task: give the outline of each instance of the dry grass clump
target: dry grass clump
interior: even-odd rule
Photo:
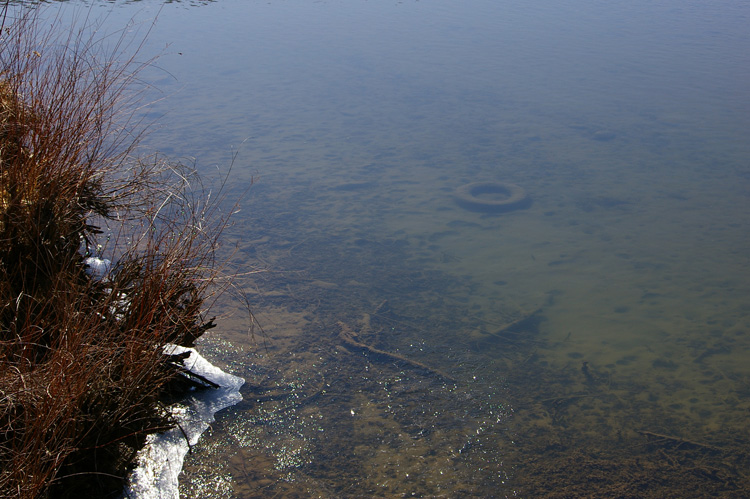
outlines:
[[[131,59],[115,63],[125,47],[124,38],[99,44],[86,26],[78,30],[57,22],[42,30],[33,10],[9,11],[8,4],[0,9],[0,20],[4,19],[0,38],[0,497],[100,497],[120,491],[129,464],[148,433],[165,429],[171,422],[161,402],[176,373],[175,358],[163,354],[166,343],[189,345],[214,323],[203,318],[204,309],[218,274],[212,258],[223,223],[195,190],[195,179],[157,159],[134,161],[129,158],[136,139],[126,131],[127,118],[117,114],[140,66]],[[107,276],[91,277],[85,258],[98,250],[116,262]]]

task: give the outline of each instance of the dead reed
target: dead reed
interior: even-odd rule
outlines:
[[[171,343],[188,346],[214,323],[204,317],[207,301],[215,291],[220,270],[213,257],[225,219],[216,212],[218,202],[207,202],[196,176],[156,158],[133,160],[131,154],[138,139],[126,113],[131,87],[142,64],[121,56],[129,47],[126,37],[97,40],[90,22],[74,28],[59,21],[40,23],[35,9],[15,8],[0,6],[0,264],[0,497],[101,497],[119,492],[136,450],[142,445],[147,434],[167,428],[171,422],[161,403],[177,371],[170,366],[176,359],[165,356],[162,347]],[[115,262],[108,276],[91,277],[85,258],[100,251]]]

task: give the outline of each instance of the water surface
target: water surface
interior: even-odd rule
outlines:
[[[289,497],[521,497],[594,495],[672,497],[741,496],[749,485],[744,474],[749,384],[748,264],[750,123],[750,9],[745,3],[560,1],[268,2],[230,0],[208,3],[97,4],[93,9],[112,10],[109,21],[157,17],[145,50],[164,54],[144,77],[154,85],[145,117],[156,124],[143,145],[178,158],[192,158],[207,176],[226,171],[235,153],[228,199],[246,194],[225,239],[243,270],[263,270],[241,281],[241,289],[266,331],[250,339],[242,326],[242,301],[227,295],[217,308],[228,315],[202,345],[204,354],[247,380],[242,404],[226,412],[188,458],[182,486],[185,497]],[[534,202],[527,208],[496,215],[467,211],[454,202],[454,189],[475,181],[502,181],[522,186]]]

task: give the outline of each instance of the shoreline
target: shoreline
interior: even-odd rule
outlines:
[[[204,370],[236,391],[213,390],[216,408],[237,399],[241,380],[208,368],[190,346],[216,323],[210,315],[211,304],[232,282],[215,253],[229,214],[221,211],[222,192],[210,194],[197,172],[159,156],[139,157],[135,153],[141,135],[131,113],[136,104],[130,90],[140,84],[138,73],[154,61],[141,62],[133,32],[117,32],[112,39],[100,33],[95,20],[66,21],[52,9],[5,4],[0,7],[0,339],[0,487],[0,497],[39,498],[97,497],[120,492],[138,451],[156,435],[176,426],[174,417],[163,408],[203,379],[190,369]],[[199,413],[192,425],[213,416]]]
[[[179,499],[179,477],[185,456],[198,441],[201,435],[213,421],[216,413],[241,401],[240,387],[245,383],[244,379],[227,373],[210,363],[193,348],[173,346],[165,350],[172,354],[191,353],[186,362],[186,369],[219,385],[219,389],[211,387],[190,393],[183,401],[173,404],[169,408],[178,425],[163,433],[149,435],[145,446],[137,454],[136,460],[137,466],[128,477],[125,489],[125,497],[137,497],[141,499]]]

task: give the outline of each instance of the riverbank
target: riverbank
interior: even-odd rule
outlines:
[[[132,40],[103,38],[88,20],[72,27],[58,18],[41,22],[38,10],[5,5],[0,11],[3,22],[0,49],[0,449],[0,497],[101,497],[122,490],[123,480],[148,435],[171,428],[174,422],[163,401],[196,381],[184,376],[183,356],[163,354],[165,344],[189,346],[214,324],[205,311],[217,289],[220,270],[213,259],[224,220],[195,187],[201,181],[188,169],[156,157],[133,159],[139,133],[128,119],[137,73],[150,62],[135,62],[134,54],[126,54]],[[94,269],[90,262],[113,262]]]

